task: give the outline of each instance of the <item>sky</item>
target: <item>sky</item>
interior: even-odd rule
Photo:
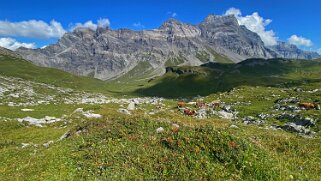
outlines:
[[[108,27],[112,29],[127,28],[138,30],[145,30],[158,28],[163,22],[170,18],[174,18],[186,23],[197,24],[204,20],[208,14],[225,15],[231,14],[235,16],[240,24],[257,33],[266,45],[273,45],[278,41],[284,41],[296,45],[305,50],[318,51],[321,53],[321,0],[134,0],[119,0],[115,1],[107,0],[25,0],[2,0],[0,7],[0,46],[14,50],[21,46],[32,48],[41,48],[54,43],[65,33],[69,32],[78,27],[88,27],[92,29],[99,27]]]

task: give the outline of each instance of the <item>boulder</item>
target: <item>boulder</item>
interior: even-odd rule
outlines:
[[[295,125],[297,124],[290,122],[285,125],[283,126],[280,126],[280,128],[286,131],[291,132],[303,134],[311,134],[315,133],[313,132],[312,131],[308,129],[303,126],[299,125]]]
[[[117,110],[119,111],[117,112],[124,114],[131,115],[130,111],[126,110],[128,109],[121,108]]]
[[[156,133],[160,133],[164,132],[164,128],[162,127],[160,127],[156,129]]]
[[[235,125],[231,125],[230,128],[236,129],[240,128],[239,127]]]
[[[48,142],[43,144],[44,147],[47,148],[52,144],[55,142],[51,140],[52,141],[48,141]]]
[[[135,102],[130,102],[128,105],[127,110],[132,111],[136,109],[135,104]]]
[[[198,110],[195,115],[195,118],[200,119],[206,119],[207,117],[207,110],[208,109],[202,108]]]
[[[102,115],[88,112],[84,112],[83,115],[87,118],[96,118],[94,119],[102,118]]]
[[[243,122],[244,124],[248,124],[261,125],[265,123],[265,121],[263,120],[258,119],[252,116],[247,116],[243,118]]]
[[[219,111],[217,113],[220,118],[227,119],[233,119],[234,118],[234,114],[232,113],[227,112],[223,110]]]

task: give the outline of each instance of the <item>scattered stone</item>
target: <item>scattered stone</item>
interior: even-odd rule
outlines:
[[[295,123],[297,125],[304,126],[308,127],[306,126],[315,126],[315,122],[316,122],[313,118],[309,117],[306,117],[298,115],[292,114],[283,113],[276,118],[279,120],[287,120],[287,121]]]
[[[264,124],[266,122],[264,120],[260,120],[255,118],[256,117],[250,116],[245,117],[243,119],[243,123],[249,125],[249,124],[260,125]]]
[[[207,109],[206,108],[203,108],[199,109],[197,112],[196,110],[195,118],[200,119],[206,119],[207,117]]]
[[[238,129],[239,127],[235,125],[231,125],[230,128]]]
[[[98,119],[98,118],[102,118],[102,115],[89,112],[84,112],[83,115],[87,118],[91,118],[89,119],[93,118]]]
[[[269,114],[261,113],[258,115],[259,118],[263,120],[267,119],[270,115]]]
[[[31,112],[35,110],[33,109],[21,109],[21,111],[26,112]]]
[[[164,128],[162,127],[160,127],[156,129],[156,133],[160,133],[164,132]]]
[[[30,144],[28,143],[21,143],[22,147],[21,145],[21,148],[25,148],[30,146]]]
[[[132,111],[136,109],[135,104],[135,102],[130,102],[128,105],[127,110]]]
[[[44,147],[47,148],[52,144],[55,142],[51,140],[49,141],[48,142],[43,144]]]
[[[59,141],[61,141],[71,136],[71,133],[69,131],[65,133],[59,138]]]
[[[21,118],[16,119],[20,122],[27,122],[31,125],[34,125],[39,127],[43,127],[42,123],[43,124],[48,124],[60,121],[62,120],[59,118],[51,117],[47,116],[44,118],[39,119],[30,117],[29,116],[27,117],[21,119]]]
[[[233,119],[234,118],[234,114],[232,113],[227,112],[223,110],[217,112],[219,117],[225,119]]]
[[[128,109],[121,108],[117,110],[119,111],[117,112],[124,114],[131,115],[130,111],[126,110]]]
[[[77,108],[77,109],[72,112],[75,113],[83,113],[83,111],[84,113],[83,108]]]
[[[291,132],[303,134],[314,134],[314,132],[308,129],[303,126],[299,125],[294,124],[296,123],[288,122],[290,123],[286,123],[286,125],[282,126],[280,126],[280,128],[286,131]]]
[[[295,121],[296,126],[297,125],[306,126],[315,126],[315,120],[313,118],[307,117],[300,117],[299,119]]]
[[[178,128],[181,127],[177,124],[173,123],[172,126],[173,127]]]

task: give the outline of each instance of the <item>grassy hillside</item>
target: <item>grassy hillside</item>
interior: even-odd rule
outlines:
[[[287,86],[296,86],[304,84],[305,82],[320,83],[321,71],[321,61],[289,60],[276,59],[272,60],[247,60],[237,64],[209,64],[202,68],[198,67],[175,67],[179,70],[181,69],[184,74],[179,74],[175,72],[169,72],[151,83],[145,88],[140,89],[136,92],[142,95],[172,97],[178,97],[202,95],[204,96],[214,93],[228,91],[239,86],[275,86],[279,84],[287,83]],[[185,70],[189,68],[189,72]],[[206,72],[205,74],[198,72]]]
[[[17,77],[28,80],[45,83],[57,86],[70,88],[82,91],[86,91],[102,93],[109,95],[120,96],[126,94],[132,95],[134,90],[138,89],[141,82],[139,81],[134,82],[130,81],[123,83],[119,83],[116,81],[112,82],[108,82],[97,79],[91,77],[79,76],[74,75],[64,71],[52,68],[39,67],[25,60],[5,55],[0,57],[0,75],[6,76]],[[136,75],[138,72],[133,70],[131,76]]]
[[[92,79],[94,78],[76,76],[66,72],[59,70],[51,68],[45,68],[36,66],[29,62],[21,59],[17,59],[7,56],[3,56],[5,57],[0,57],[0,74],[6,76],[18,77],[23,79],[52,84],[53,85],[71,88],[80,90],[95,91],[99,91],[103,92],[108,93],[106,87],[106,83],[97,79]]]
[[[321,131],[321,117],[320,110],[310,109],[293,112],[289,110],[277,110],[273,107],[278,101],[293,97],[304,102],[321,102],[321,61],[257,60],[248,60],[238,64],[208,64],[201,67],[174,67],[163,76],[150,81],[145,80],[122,83],[116,82],[106,82],[91,78],[75,76],[58,70],[38,67],[20,59],[5,56],[0,59],[0,180],[274,180],[321,180]],[[203,95],[202,100],[208,103],[214,100],[220,100],[238,112],[236,120],[223,119],[216,115],[210,116],[200,119],[182,114],[177,108],[177,100],[196,101],[196,95]],[[316,132],[312,135],[301,135],[271,128],[272,124],[283,125],[287,122],[276,118],[283,113],[312,117],[315,121],[315,125],[306,128]],[[122,113],[119,109],[126,109],[131,100],[124,96],[119,99],[114,98],[126,94],[131,96],[140,95],[161,96],[179,99],[166,99],[158,102],[151,98],[144,98],[130,114]],[[43,128],[18,119],[28,117],[34,118],[55,117],[62,120],[52,123],[44,123]],[[262,113],[269,115],[263,125],[243,124],[243,118],[247,116],[257,117]],[[84,113],[99,114],[98,118],[87,117]],[[110,99],[114,101],[99,103],[91,103],[91,98],[97,102]],[[130,71],[130,75],[135,75],[142,70]],[[161,126],[165,131],[156,132]],[[114,97],[103,97],[100,93]],[[83,108],[83,111],[74,111],[78,108]],[[149,66],[141,65],[142,69]],[[71,92],[67,88],[74,88]],[[127,80],[132,77],[123,77]],[[33,111],[23,111],[28,109]]]

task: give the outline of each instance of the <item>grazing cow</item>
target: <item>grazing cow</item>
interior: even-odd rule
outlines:
[[[299,107],[307,109],[312,109],[316,108],[316,109],[320,106],[318,104],[310,103],[299,103],[299,105],[298,103]]]
[[[186,107],[186,103],[182,101],[181,101],[177,103],[178,108],[181,108]]]
[[[197,102],[195,106],[197,108],[206,108],[207,107],[206,103],[201,102]]]
[[[220,101],[213,101],[211,104],[212,108],[214,108],[215,109],[220,107],[221,105]]]
[[[184,114],[190,116],[196,115],[194,114],[197,113],[193,110],[187,108],[184,110]]]

